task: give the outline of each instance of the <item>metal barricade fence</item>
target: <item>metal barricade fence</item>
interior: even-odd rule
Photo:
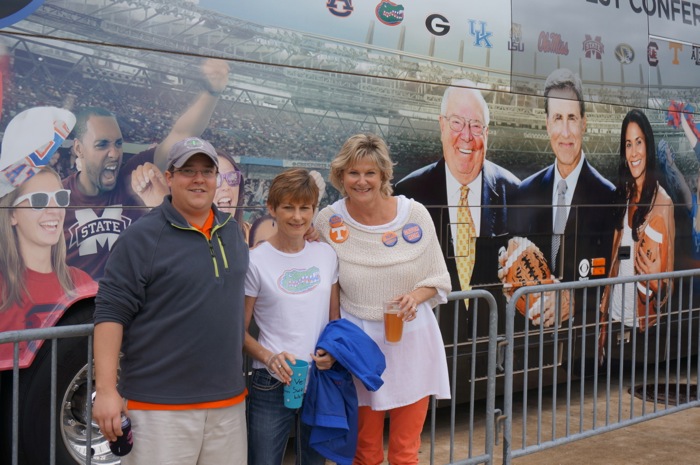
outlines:
[[[460,323],[459,310],[459,300],[471,299],[476,310],[481,305],[488,307],[489,326],[491,333],[488,339],[488,367],[486,399],[478,404],[474,401],[475,391],[471,382],[468,404],[457,406],[455,394],[450,401],[449,452],[449,463],[461,464],[492,463],[495,440],[495,405],[497,330],[498,310],[493,296],[484,289],[451,293],[446,304],[435,309],[436,317],[440,318],[440,312],[452,310],[454,321],[452,341],[446,348],[451,358],[451,391],[455,393],[458,379],[462,382],[473,379],[477,353],[467,351],[470,361],[471,373],[461,373],[457,370],[460,346],[457,336]],[[62,339],[87,336],[87,360],[92,360],[92,343],[93,325],[87,324],[41,329],[32,329],[0,333],[0,343],[14,343],[14,365],[12,378],[11,463],[17,465],[18,461],[19,387],[19,344],[23,342],[45,340],[45,344],[50,344],[51,358],[50,426],[49,463],[54,465],[56,461],[56,442],[62,435],[57,429],[57,411],[57,351]],[[84,451],[90,451],[94,445],[91,440],[100,434],[92,421],[92,396],[86,395],[84,408],[86,413]],[[434,465],[437,431],[437,403],[434,397],[431,401],[430,430],[430,463]],[[468,425],[466,442],[460,434],[457,442],[460,448],[455,447],[457,432],[456,420],[459,407],[459,415],[466,413],[469,417],[463,423]],[[87,392],[93,392],[93,364],[87,364]],[[483,449],[475,445],[474,430],[483,433]],[[87,452],[84,464],[91,464],[91,454]],[[463,455],[459,460],[454,459],[456,454]],[[37,448],[47,446],[38,443]],[[477,336],[472,333],[472,340]],[[441,463],[447,463],[442,458]]]
[[[639,277],[602,279],[594,281],[523,287],[514,293],[506,309],[506,338],[498,334],[498,309],[493,295],[485,289],[451,293],[446,304],[434,310],[439,321],[441,312],[452,311],[454,324],[451,342],[445,346],[450,363],[452,397],[449,409],[449,458],[443,449],[438,463],[435,458],[437,447],[445,448],[445,431],[437,432],[438,427],[442,428],[447,409],[437,409],[436,399],[431,399],[430,432],[430,463],[464,464],[493,463],[497,438],[497,414],[504,425],[503,463],[509,464],[513,458],[636,423],[700,404],[691,382],[697,382],[698,363],[696,354],[700,343],[700,311],[694,303],[693,286],[700,284],[700,269]],[[568,301],[570,314],[577,308],[586,308],[592,298],[592,307],[598,308],[605,285],[633,285],[654,280],[673,282],[673,291],[662,306],[658,301],[653,309],[658,315],[656,330],[641,332],[635,327],[629,328],[610,319],[602,323],[599,313],[581,312],[574,318],[564,319],[555,329],[526,324],[523,331],[515,332],[515,321],[523,318],[516,310],[516,303],[522,296],[533,301],[550,294],[558,302],[563,301],[562,294],[589,291]],[[56,354],[60,338],[88,337],[87,360],[92,358],[92,324],[7,332],[0,334],[0,343],[14,343],[15,366],[13,370],[12,403],[12,464],[17,465],[18,389],[18,344],[23,341],[46,340],[51,343],[51,407],[50,464],[54,465],[57,433],[56,376],[57,371]],[[469,316],[474,319],[486,313],[477,311],[482,304],[488,307],[489,333],[487,340],[477,338],[475,321],[470,325],[471,335],[468,341],[458,341],[459,326],[467,321],[460,316],[459,300],[472,300]],[[474,388],[476,361],[475,342],[488,343],[488,361],[485,397],[476,398]],[[607,328],[606,358],[603,366],[598,363],[600,352],[597,341],[602,326]],[[651,406],[625,391],[627,385],[634,387],[639,380],[641,396],[654,395]],[[503,414],[496,409],[497,371],[503,383]],[[457,382],[468,385],[467,403],[456,402]],[[86,427],[85,450],[90,452],[96,426]],[[459,357],[469,358],[469,372],[459,372]],[[86,396],[86,425],[92,425],[90,396]],[[498,349],[505,346],[504,369],[498,370]],[[92,365],[87,365],[87,390],[92,391]],[[518,431],[522,439],[516,447],[513,443],[513,431]],[[520,355],[518,371],[514,369],[516,346]],[[543,341],[549,341],[550,353],[543,350]],[[514,386],[517,379],[519,395],[514,398]],[[675,395],[679,401],[673,406],[669,400]],[[583,398],[592,394],[593,405]],[[557,305],[557,320],[561,320],[560,310]],[[528,435],[532,428],[535,432],[534,439]],[[92,463],[88,453],[85,463]],[[651,305],[646,304],[647,316]],[[483,440],[483,449],[477,444]]]
[[[87,349],[87,359],[92,360],[92,345],[93,324],[88,324],[71,326],[15,331],[0,333],[0,344],[13,343],[12,409],[11,430],[12,443],[11,448],[11,465],[18,465],[19,405],[19,346],[21,342],[26,342],[43,340],[51,343],[50,412],[50,422],[49,465],[55,465],[56,461],[57,415],[57,358],[59,339],[78,337],[88,337]],[[93,368],[92,364],[87,364],[87,392],[92,392]],[[92,443],[92,428],[87,426],[85,446],[86,451],[91,449]],[[86,409],[87,425],[92,425],[92,402],[86,402]],[[91,465],[91,454],[86,454],[86,464]],[[36,447],[46,447],[39,443]],[[91,395],[86,397],[91,400]]]
[[[700,269],[649,275],[522,287],[514,292],[506,308],[506,368],[504,380],[504,429],[503,462],[508,465],[515,458],[700,405],[697,393],[698,351],[700,344],[700,312],[693,291],[700,283]],[[633,299],[633,316],[626,318],[624,309],[615,322],[613,317],[601,318],[600,305],[606,285],[620,290],[619,308],[625,309],[625,299]],[[548,301],[555,314],[554,324],[548,328],[528,322],[517,308],[519,301],[522,312],[537,319]],[[515,346],[525,347],[518,362],[518,370],[514,370]],[[524,331],[514,331],[517,321],[524,321]],[[665,297],[651,289],[666,289]],[[521,439],[516,444],[512,438],[517,431]],[[514,396],[516,379],[519,384],[518,395]],[[633,286],[630,293],[624,294],[626,286]]]
[[[486,463],[492,464],[495,440],[495,420],[497,412],[495,408],[498,331],[498,309],[493,295],[486,290],[457,291],[449,294],[447,303],[435,310],[436,316],[440,322],[440,313],[451,309],[453,313],[453,332],[451,342],[446,348],[450,365],[452,397],[450,401],[449,436],[449,462],[441,461],[440,463],[467,465]],[[472,321],[470,342],[460,344],[458,337],[460,318],[459,302],[465,299],[472,301],[473,319],[478,318],[480,305],[486,305],[488,309],[489,328],[488,347],[488,357],[486,397],[482,403],[475,402],[475,389],[474,385],[477,353],[472,342],[477,339],[476,330],[478,322]],[[436,438],[436,402],[434,397],[431,401],[430,439],[430,465],[435,464],[435,451],[438,441],[442,446],[445,440],[443,435],[439,442]],[[467,375],[469,380],[468,404],[458,406],[456,393],[458,380],[464,381]],[[468,364],[470,373],[460,373],[458,369],[460,345],[471,345],[472,349],[465,352],[470,359]],[[457,432],[457,416],[458,408],[460,414],[466,413],[467,419],[459,424],[466,424],[467,431],[459,430],[466,435],[466,445],[462,435],[456,444]],[[479,451],[475,443],[475,430],[483,433],[484,449]],[[481,407],[483,403],[483,417],[477,419],[477,406]],[[466,458],[454,459],[457,453]]]

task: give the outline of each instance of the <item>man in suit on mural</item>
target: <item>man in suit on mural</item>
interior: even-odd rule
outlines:
[[[443,153],[443,158],[408,175],[395,185],[395,193],[404,195],[422,203],[428,208],[438,233],[452,281],[453,290],[467,290],[474,286],[492,285],[499,282],[497,274],[498,250],[503,243],[501,239],[508,233],[507,204],[511,201],[520,180],[509,171],[486,159],[489,124],[490,120],[489,109],[483,96],[474,83],[467,80],[458,80],[445,90],[441,105],[439,120]],[[488,323],[485,312],[477,324],[479,335],[487,335]],[[503,298],[500,291],[494,293],[498,300]],[[483,302],[480,308],[487,309]],[[467,318],[472,318],[471,311]]]
[[[608,273],[614,227],[610,207],[614,202],[614,186],[589,164],[582,147],[587,123],[583,98],[582,83],[579,77],[568,69],[557,69],[550,74],[544,84],[546,127],[556,162],[522,181],[512,204],[517,205],[509,211],[510,232],[518,236],[524,236],[537,245],[547,261],[553,276],[562,281],[567,282],[606,277]],[[573,306],[563,305],[559,322],[565,321],[571,316],[581,322],[580,309],[583,292],[576,292]],[[553,298],[546,300],[545,311],[542,318],[533,318],[532,323],[550,326],[557,324]],[[596,296],[589,292],[587,308],[592,309],[597,308]],[[576,315],[568,315],[570,307]]]

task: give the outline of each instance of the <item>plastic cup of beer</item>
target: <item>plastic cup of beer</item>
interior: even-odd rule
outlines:
[[[385,343],[391,345],[399,343],[402,339],[403,327],[404,322],[398,314],[401,308],[399,301],[388,301],[384,303],[384,310],[383,314],[384,320],[384,335]]]

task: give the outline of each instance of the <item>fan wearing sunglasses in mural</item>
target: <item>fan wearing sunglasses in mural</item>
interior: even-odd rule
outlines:
[[[69,297],[82,287],[80,294],[96,292],[96,283],[84,272],[76,268],[67,266],[65,261],[66,251],[63,228],[66,211],[65,207],[69,206],[71,191],[62,188],[60,177],[52,168],[45,167],[15,190],[0,198],[0,239],[3,244],[16,244],[16,247],[3,247],[0,251],[0,331],[50,326],[54,323],[53,311],[62,309]],[[37,345],[23,343],[20,347],[20,368],[25,367],[30,361],[32,353],[38,349]],[[12,367],[12,344],[2,344],[0,348],[0,368]]]
[[[219,209],[224,212],[230,213],[237,222],[243,231],[246,241],[248,241],[251,224],[243,220],[243,211],[242,206],[244,202],[243,187],[245,178],[242,173],[231,156],[221,151],[217,151],[219,166],[219,172],[217,176],[217,188],[214,199],[214,202]]]

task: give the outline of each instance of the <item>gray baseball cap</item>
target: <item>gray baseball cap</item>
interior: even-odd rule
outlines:
[[[217,154],[214,148],[208,141],[195,137],[191,137],[180,141],[173,145],[168,156],[167,163],[168,171],[171,167],[180,168],[187,162],[191,156],[201,153],[207,155],[218,169],[219,164]]]

